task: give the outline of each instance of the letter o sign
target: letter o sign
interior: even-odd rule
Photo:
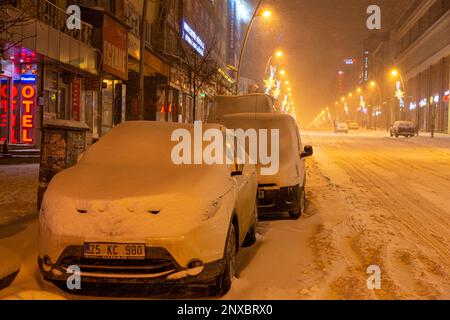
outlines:
[[[28,85],[29,86],[24,86],[22,90],[22,94],[23,98],[28,99],[30,99],[34,97],[35,93],[35,91],[33,87]]]

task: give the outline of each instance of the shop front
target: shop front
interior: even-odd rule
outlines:
[[[32,146],[36,145],[37,137],[36,133],[37,117],[37,73],[38,65],[34,63],[20,63],[16,64],[13,56],[10,60],[2,60],[2,72],[0,76],[0,143],[11,145],[27,145]]]
[[[91,8],[83,7],[82,12],[83,18],[88,22],[94,26],[92,45],[97,48],[101,53],[101,80],[99,84],[100,90],[99,102],[100,104],[99,112],[101,120],[99,124],[99,135],[103,136],[116,125],[126,120],[126,101],[127,89],[126,82],[128,79],[128,30],[126,25],[116,17],[106,11]]]

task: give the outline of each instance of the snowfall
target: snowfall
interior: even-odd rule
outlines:
[[[315,156],[307,160],[308,181],[307,186],[308,207],[303,217],[296,222],[282,215],[272,216],[259,223],[257,243],[252,247],[241,250],[238,256],[238,275],[225,299],[450,299],[450,136],[438,135],[434,140],[427,136],[412,138],[391,138],[383,131],[358,131],[346,135],[320,131],[303,131],[303,143],[314,145]],[[69,294],[44,281],[40,276],[36,261],[37,215],[35,200],[38,176],[38,165],[1,165],[0,171],[0,277],[20,265],[20,272],[10,287],[0,291],[0,299],[85,299],[90,297]],[[381,271],[381,289],[370,290],[367,285],[369,266],[378,266]]]

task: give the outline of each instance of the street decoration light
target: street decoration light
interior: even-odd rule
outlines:
[[[276,77],[277,67],[271,65],[270,68],[270,76],[268,79],[264,80],[264,84],[265,90],[266,88],[265,94],[270,95],[271,91],[274,89],[277,84],[276,81]]]
[[[276,83],[276,87],[273,92],[273,94],[272,94],[275,99],[278,99],[279,95],[280,97],[281,91],[281,82],[282,84],[281,80],[277,80]]]

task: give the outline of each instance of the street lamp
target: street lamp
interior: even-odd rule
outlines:
[[[237,70],[237,74],[235,88],[235,92],[236,96],[238,94],[239,86],[239,82],[241,71],[241,65],[246,46],[249,36],[251,30],[255,19],[257,17],[262,16],[265,18],[270,18],[272,14],[272,12],[268,10],[259,11],[261,10],[259,10],[263,0],[259,0],[256,6],[251,19],[244,38],[243,45],[242,44]]]
[[[286,75],[286,71],[283,69],[279,71],[279,72],[281,76],[285,76]]]

